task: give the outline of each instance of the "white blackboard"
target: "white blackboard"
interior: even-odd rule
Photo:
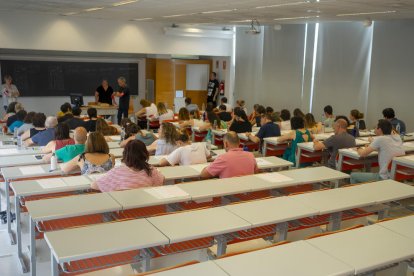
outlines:
[[[187,64],[186,67],[186,90],[207,90],[207,86],[209,79],[209,70],[210,72],[209,64]]]

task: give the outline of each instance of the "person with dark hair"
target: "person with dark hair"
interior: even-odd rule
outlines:
[[[233,119],[230,123],[230,125],[229,130],[238,133],[252,132],[252,126],[248,120],[246,113],[242,110],[242,109],[238,108],[234,110],[234,114]]]
[[[55,129],[54,140],[50,141],[43,149],[42,147],[42,153],[50,153],[64,147],[68,145],[74,145],[75,141],[71,138],[70,137],[70,131],[69,126],[65,123],[58,123]]]
[[[404,122],[403,121],[396,118],[395,117],[395,113],[393,109],[394,108],[387,108],[382,111],[384,119],[389,120],[391,123],[394,129],[400,134],[405,134],[406,132],[406,126]]]
[[[28,112],[26,116],[23,121],[23,125],[19,127],[17,131],[17,135],[20,136],[25,132],[30,129],[33,128],[33,122],[34,116],[37,114],[34,112]]]
[[[231,113],[233,109],[231,105],[227,103],[229,102],[228,101],[227,97],[222,97],[220,101],[221,101],[221,105],[224,105],[226,107],[225,111]]]
[[[219,111],[218,115],[220,119],[221,120],[227,122],[231,121],[232,117],[231,112],[228,112],[226,106],[223,104],[219,106]]]
[[[45,129],[45,125],[46,117],[44,113],[36,113],[33,118],[33,128],[31,128],[23,133],[21,136],[21,140],[24,141],[30,138],[31,138],[38,133],[44,131]]]
[[[111,87],[106,79],[104,79],[99,87],[96,89],[95,94],[95,102],[100,103],[104,103],[110,105],[112,105],[113,101],[112,96],[113,92],[114,92],[112,87]]]
[[[9,133],[14,133],[15,129],[19,128],[20,127],[24,124],[24,120],[27,114],[28,113],[24,110],[19,110],[16,114],[16,120],[8,127],[9,131]]]
[[[58,124],[57,119],[57,118],[53,116],[50,116],[46,118],[45,125],[46,130],[37,133],[37,134],[30,138],[25,141],[25,146],[31,146],[35,145],[40,146],[45,146],[51,141],[55,139],[55,129]]]
[[[227,129],[227,122],[221,120],[219,116],[214,112],[213,111],[209,111],[208,113],[207,111],[207,119],[204,123],[204,124],[199,127],[200,131],[204,131],[206,130],[208,131],[204,139],[204,141],[209,141],[213,144],[213,135],[212,131],[215,129]]]
[[[264,106],[260,105],[257,105],[253,112],[250,116],[250,120],[249,120],[251,125],[254,126],[261,127],[261,119],[264,114],[266,114],[266,110]]]
[[[282,109],[280,115],[281,120],[282,120],[280,124],[281,126],[281,131],[290,130],[291,130],[291,126],[290,122],[291,116],[290,111],[286,109]]]
[[[331,105],[328,105],[324,107],[324,119],[322,123],[323,123],[324,127],[331,128],[336,120],[333,114],[333,109]]]
[[[296,161],[296,154],[297,144],[300,143],[312,141],[314,138],[310,132],[305,127],[304,122],[304,118],[299,116],[295,116],[291,118],[291,127],[292,131],[289,133],[280,137],[278,140],[280,142],[291,141],[291,145],[285,151],[283,155],[283,159],[292,162],[295,167]],[[301,167],[309,165],[307,164],[301,164]]]
[[[349,118],[351,122],[350,125],[351,126],[356,129],[359,130],[364,130],[366,129],[366,125],[364,119],[363,121],[364,116],[365,115],[358,110],[356,109],[352,109],[350,113]]]
[[[210,77],[210,79],[208,83],[207,92],[207,103],[212,103],[214,108],[217,104],[217,100],[219,93],[219,83],[217,79],[216,78],[216,74],[215,72],[211,72]]]
[[[268,106],[266,108],[266,114],[273,114],[274,113],[274,109],[272,107]]]
[[[95,108],[89,108],[88,107],[87,112],[89,119],[88,121],[84,122],[84,126],[88,132],[92,132],[96,131],[96,122],[98,118],[97,117],[97,109]]]
[[[300,117],[304,118],[305,116],[305,114],[300,110],[302,109],[297,108],[295,110],[294,108],[293,115],[295,117]]]
[[[6,111],[7,109],[9,104],[10,104],[17,101],[17,97],[19,97],[20,93],[16,86],[13,84],[13,80],[11,76],[7,74],[5,75],[4,76],[4,83],[1,88],[1,90],[3,101],[3,106]]]
[[[118,129],[113,126],[108,125],[108,124],[104,119],[100,118],[99,117],[96,121],[96,129],[95,131],[100,133],[105,136],[107,136],[118,135],[119,133]]]
[[[197,110],[199,110],[199,108],[197,104],[193,104],[192,101],[192,99],[188,97],[184,99],[186,100],[185,101],[186,107],[185,107],[188,111],[189,112]]]
[[[146,132],[142,131],[140,127],[136,124],[135,123],[131,123],[126,127],[125,136],[125,140],[124,140],[120,143],[120,147],[125,147],[126,145],[129,141],[138,140],[142,142],[147,146],[150,146],[157,138],[154,134],[150,132]]]
[[[72,107],[70,103],[66,102],[67,103],[62,104],[60,108],[60,110],[57,114],[58,122],[62,121],[62,122],[72,117]],[[60,118],[64,118],[63,119],[59,120]]]
[[[163,185],[165,178],[157,169],[148,164],[149,154],[144,143],[143,142],[136,140],[128,142],[123,152],[122,162],[121,166],[113,168],[106,173],[106,174],[91,184],[92,189],[100,190],[102,192],[107,192],[140,188],[159,186]]]
[[[80,169],[82,175],[88,174],[99,173],[103,173],[108,171],[115,166],[115,157],[109,153],[109,148],[104,136],[100,133],[95,132],[91,132],[88,137],[85,146],[85,151],[68,162],[62,165],[61,168],[62,172],[67,173],[75,172]]]
[[[324,141],[321,142],[315,139],[314,141],[313,148],[318,151],[322,150],[327,149],[330,155],[328,162],[328,166],[331,168],[336,169],[336,159],[339,149],[355,147],[356,143],[355,141],[355,137],[351,135],[347,132],[347,122],[343,119],[339,119],[335,121],[333,127],[334,131],[334,135]]]
[[[259,132],[255,135],[250,134],[252,133],[246,133],[246,134],[249,139],[250,140],[255,143],[260,143],[260,148],[262,148],[263,144],[263,139],[269,137],[273,137],[280,136],[281,134],[280,130],[279,125],[275,124],[275,118],[274,114],[268,114],[268,113],[261,116],[261,126]]]
[[[201,178],[210,178],[214,177],[225,178],[254,174],[258,172],[257,164],[255,159],[253,153],[245,151],[239,147],[240,141],[237,133],[230,131],[224,135],[223,140],[223,146],[226,152],[226,153],[219,155],[208,167],[204,168],[201,174]]]
[[[6,107],[5,108],[6,113],[2,120],[2,121],[6,121],[6,123],[9,118],[10,117],[16,114],[15,107],[17,103],[18,102],[13,102],[11,103]]]
[[[69,126],[70,130],[76,129],[78,127],[85,127],[85,122],[80,116],[82,112],[81,108],[76,106],[72,110],[72,117],[65,121],[64,122]]]
[[[14,106],[14,111],[12,115],[7,118],[7,122],[6,123],[7,127],[8,127],[17,120],[17,115],[16,115],[20,110],[24,110],[23,104],[15,102],[15,103],[11,105]]]
[[[166,166],[185,165],[202,164],[207,162],[207,160],[210,156],[210,151],[208,150],[205,142],[197,143],[192,143],[187,134],[183,133],[178,138],[181,142],[181,146],[176,149],[166,157],[161,159],[158,166]]]
[[[379,137],[374,137],[370,145],[357,149],[358,154],[362,157],[368,156],[372,151],[378,151],[379,173],[351,173],[351,183],[359,183],[373,181],[384,180],[390,178],[390,174],[388,170],[388,166],[394,157],[405,155],[405,150],[404,150],[402,141],[399,135],[392,135],[393,128],[391,122],[385,119],[379,120],[376,128],[374,133]]]

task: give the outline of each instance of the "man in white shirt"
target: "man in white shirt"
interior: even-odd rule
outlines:
[[[226,106],[226,112],[232,112],[233,110],[232,106],[229,103],[228,105],[228,101],[227,97],[223,97],[222,99],[221,97],[221,104]]]
[[[181,141],[181,146],[173,151],[173,152],[164,158],[160,160],[159,166],[173,166],[178,164],[181,165],[187,165],[200,164],[207,163],[207,161],[210,157],[210,152],[207,148],[206,143],[203,142],[199,143],[191,143],[188,134],[182,134],[179,138],[180,143]]]

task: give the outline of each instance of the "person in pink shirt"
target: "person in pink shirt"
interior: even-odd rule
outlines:
[[[105,192],[141,188],[146,187],[159,186],[163,185],[165,177],[155,168],[148,164],[149,154],[144,143],[138,140],[133,140],[126,145],[123,152],[122,165],[111,169],[103,176],[92,183],[91,188]]]
[[[208,167],[204,168],[201,174],[201,178],[209,178],[213,177],[226,178],[254,174],[258,172],[257,164],[253,154],[249,152],[244,151],[239,147],[240,141],[237,133],[231,131],[224,135],[223,143],[226,153],[218,156]]]

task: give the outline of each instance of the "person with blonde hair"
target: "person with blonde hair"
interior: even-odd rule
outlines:
[[[104,119],[100,118],[99,117],[96,121],[96,132],[98,132],[105,136],[118,135],[119,133],[118,129],[112,126],[108,125],[108,124]]]
[[[177,144],[178,132],[176,128],[173,124],[165,122],[164,122],[160,125],[159,132],[159,139],[155,141],[149,146],[147,148],[149,152],[155,152],[155,155],[165,155],[169,154],[177,148],[178,146]]]
[[[349,118],[351,122],[350,124],[350,128],[352,126],[357,129],[360,130],[364,130],[366,129],[366,125],[364,119],[363,121],[364,116],[365,115],[358,110],[356,109],[352,109],[350,113]]]
[[[165,120],[173,120],[174,118],[174,113],[171,109],[167,109],[165,104],[163,102],[159,102],[157,105],[157,116],[154,116],[154,119],[158,119],[158,120],[160,124]]]
[[[314,114],[308,113],[304,116],[305,128],[307,129],[313,134],[323,133],[322,132],[322,124],[317,122],[316,121],[313,115]]]

